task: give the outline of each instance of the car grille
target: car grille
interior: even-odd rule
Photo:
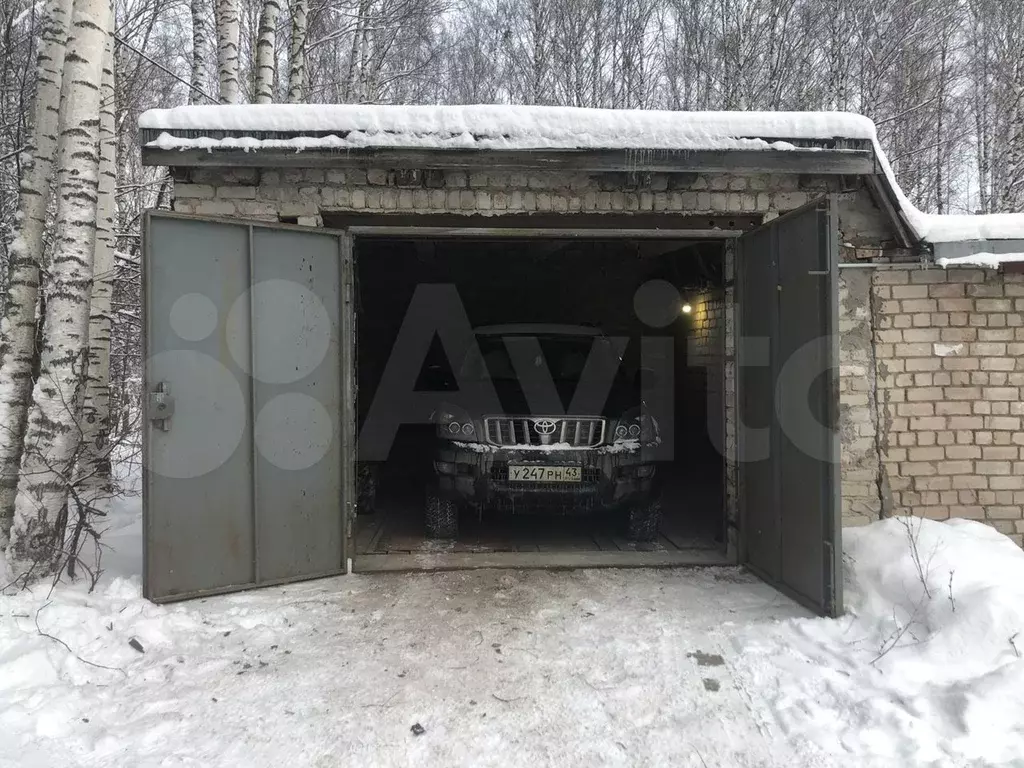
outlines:
[[[491,444],[504,447],[527,448],[558,444],[565,444],[573,448],[587,448],[599,445],[604,441],[606,420],[598,417],[508,417],[489,417],[484,420],[486,440]]]

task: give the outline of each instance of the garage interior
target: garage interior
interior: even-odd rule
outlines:
[[[374,465],[376,490],[372,509],[359,508],[354,537],[356,566],[360,558],[455,553],[659,553],[669,562],[707,561],[725,557],[724,409],[725,310],[722,239],[689,240],[559,237],[544,238],[357,236],[354,243],[357,324],[356,361],[358,428],[362,427],[416,287],[426,283],[455,284],[472,328],[525,323],[591,326],[606,335],[629,338],[623,365],[637,365],[641,336],[671,337],[674,357],[674,458],[656,464],[661,483],[662,519],[656,538],[645,543],[627,539],[622,513],[566,514],[557,509],[462,511],[455,540],[428,539],[424,525],[424,506],[428,489],[437,482],[433,465],[436,436],[434,425],[402,425],[386,461]],[[637,316],[634,297],[640,287],[654,280],[667,281],[679,292],[673,306]],[[427,367],[451,365],[435,338],[416,389],[432,389]]]

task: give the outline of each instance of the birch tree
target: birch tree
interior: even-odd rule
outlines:
[[[1021,22],[1024,6],[1022,0],[990,0],[983,5],[986,10],[986,24],[990,27],[988,55],[990,59],[992,102],[992,109],[989,116],[997,150],[994,155],[999,161],[990,178],[992,200],[999,211],[1019,211],[1024,209],[1024,27]]]
[[[219,87],[219,99],[222,104],[237,104],[239,100],[239,40],[240,30],[238,0],[216,0],[216,14]]]
[[[115,271],[115,242],[114,235],[116,170],[115,97],[113,60],[113,39],[108,35],[105,46],[100,96],[99,129],[99,164],[96,241],[94,255],[88,338],[88,368],[81,422],[82,446],[79,464],[83,479],[79,499],[84,508],[78,514],[87,516],[95,512],[105,514],[113,493],[110,454],[110,357],[111,301]]]
[[[0,551],[6,546],[12,522],[18,471],[32,385],[32,374],[36,360],[36,345],[38,290],[54,156],[58,141],[58,114],[69,24],[72,4],[71,0],[50,0],[46,3],[37,60],[37,89],[34,110],[34,125],[28,150],[30,160],[22,176],[18,212],[19,232],[11,248],[7,305],[0,329]]]
[[[307,13],[308,9],[307,0],[292,0],[291,9],[291,35],[289,57],[289,82],[288,103],[303,103],[305,98],[306,84],[306,57]]]
[[[208,45],[206,32],[207,28],[204,0],[191,0],[190,7],[190,15],[192,27],[192,46],[190,72],[190,82],[191,86],[188,91],[188,104],[195,104],[197,98],[207,88],[207,79],[206,60]]]
[[[72,470],[80,438],[77,409],[86,367],[93,255],[95,245],[99,167],[99,132],[100,86],[110,10],[109,0],[76,0],[61,87],[55,241],[53,257],[48,268],[39,376],[34,386],[24,440],[7,560],[10,571],[25,578],[51,572],[60,563]]]
[[[256,56],[255,101],[260,104],[268,104],[273,102],[273,96],[276,67],[276,34],[280,10],[280,0],[265,0],[260,18]]]

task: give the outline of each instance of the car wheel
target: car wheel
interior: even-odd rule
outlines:
[[[358,462],[356,469],[357,499],[357,513],[361,515],[374,513],[375,509],[377,489],[377,466],[370,463]]]
[[[643,542],[651,541],[656,538],[661,520],[661,501],[655,500],[630,508],[628,513],[627,530],[627,538],[632,541]]]
[[[434,492],[428,492],[425,510],[425,524],[427,537],[437,539],[455,539],[458,531],[458,505],[452,500],[441,496]]]

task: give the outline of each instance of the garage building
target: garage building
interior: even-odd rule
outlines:
[[[742,564],[822,614],[841,612],[841,527],[896,513],[977,517],[1020,539],[1024,504],[1021,408],[1024,283],[1018,273],[958,265],[1024,249],[997,217],[927,218],[910,208],[893,182],[869,121],[851,115],[638,113],[546,108],[265,106],[184,108],[149,112],[141,120],[144,163],[169,167],[174,179],[173,212],[152,211],[146,222],[147,372],[146,593],[162,601],[354,570],[445,568]],[[461,515],[455,539],[428,537],[422,519],[433,486],[479,470],[494,484],[515,485],[494,447],[525,440],[515,424],[474,414],[475,435],[438,453],[435,422],[380,395],[400,339],[423,336],[411,390],[445,390],[460,374],[443,329],[459,325],[539,340],[543,358],[567,337],[623,338],[621,371],[645,403],[656,400],[663,439],[649,445],[662,503],[656,532],[635,541],[622,511],[558,515],[527,492],[510,494],[512,508]],[[616,457],[614,416],[578,441],[583,484],[607,464],[616,478],[635,471]],[[381,454],[366,426],[372,420],[396,425]],[[578,429],[568,418],[554,429]]]

